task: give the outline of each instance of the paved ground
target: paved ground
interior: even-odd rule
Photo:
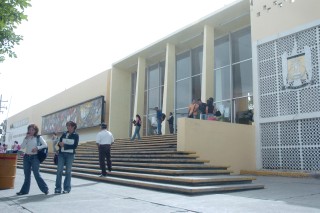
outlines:
[[[256,183],[264,184],[266,188],[261,190],[257,190],[227,193],[228,194],[216,194],[196,196],[187,196],[175,194],[109,184],[96,182],[74,178],[72,178],[72,190],[70,194],[65,194],[57,195],[53,194],[55,179],[55,175],[42,173],[42,175],[49,186],[51,194],[47,195],[42,194],[38,187],[33,177],[29,195],[20,196],[16,196],[15,193],[20,190],[24,178],[22,170],[18,169],[15,181],[15,189],[0,190],[0,213],[6,213],[29,212],[41,213],[80,212],[88,212],[93,213],[98,212],[125,213],[129,212],[164,213],[201,212],[246,212],[244,213],[257,212],[288,212],[292,213],[297,212],[305,213],[320,212],[320,180],[313,178],[302,178],[268,177],[258,176]]]

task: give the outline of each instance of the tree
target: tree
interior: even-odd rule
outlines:
[[[16,58],[17,56],[13,49],[15,45],[19,45],[19,43],[24,37],[20,35],[16,35],[14,31],[17,27],[23,20],[27,20],[27,15],[24,14],[24,10],[32,5],[29,2],[32,0],[0,0],[0,62],[3,62],[5,59],[5,55],[7,55],[11,58]]]

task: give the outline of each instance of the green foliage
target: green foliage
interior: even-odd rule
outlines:
[[[16,35],[14,31],[17,27],[23,20],[27,20],[27,15],[24,14],[24,10],[32,5],[29,2],[32,0],[0,0],[0,62],[3,62],[5,59],[5,55],[7,55],[11,58],[16,58],[17,56],[13,49],[15,45],[19,45],[19,43],[24,37],[20,35]]]

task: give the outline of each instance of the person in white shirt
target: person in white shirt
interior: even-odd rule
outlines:
[[[107,160],[107,164],[108,170],[110,173],[112,169],[111,154],[111,146],[114,142],[114,138],[112,134],[112,133],[107,130],[107,124],[103,123],[101,123],[100,128],[101,126],[101,131],[97,134],[96,138],[96,142],[99,152],[99,160],[100,168],[102,172],[100,176],[101,177],[106,177],[107,173],[106,174],[106,169],[105,160]]]
[[[47,148],[47,144],[45,140],[44,140],[42,136],[38,135],[39,129],[35,124],[30,124],[27,129],[28,131],[25,138],[22,143],[21,145],[21,149],[26,149],[23,160],[23,166],[25,178],[23,185],[20,191],[15,194],[20,195],[24,195],[29,193],[31,180],[31,170],[32,170],[37,183],[40,189],[43,193],[47,195],[49,192],[48,186],[47,185],[41,176],[39,171],[40,163],[40,162],[37,155],[39,149]],[[40,143],[39,145],[38,143],[38,139]]]

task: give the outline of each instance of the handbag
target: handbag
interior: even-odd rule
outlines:
[[[41,163],[47,158],[48,154],[48,148],[46,147],[47,148],[43,148],[39,150],[38,151],[37,155],[40,162]],[[37,138],[37,146],[40,146],[41,145],[40,140],[40,135],[38,135]]]

